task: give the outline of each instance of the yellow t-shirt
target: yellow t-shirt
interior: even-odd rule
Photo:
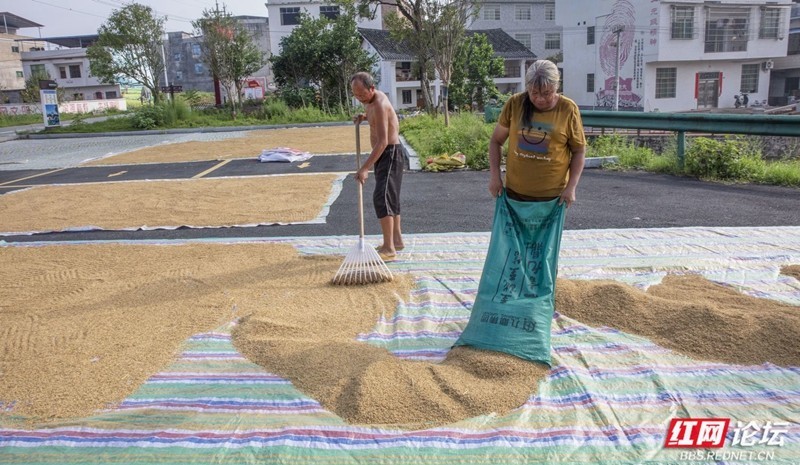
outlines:
[[[522,123],[523,101],[528,98],[527,92],[523,92],[512,96],[506,103],[498,119],[500,125],[509,129],[508,152],[506,166],[506,187],[519,194],[532,197],[555,197],[560,195],[567,183],[572,152],[585,147],[586,142],[579,110],[574,101],[562,95],[552,110],[542,111],[534,109],[532,122]]]

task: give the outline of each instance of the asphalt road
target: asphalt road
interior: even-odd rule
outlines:
[[[733,185],[700,181],[695,179],[640,172],[619,172],[587,168],[579,185],[577,202],[567,211],[565,229],[655,228],[701,226],[800,226],[800,189],[741,184]],[[490,231],[495,203],[487,191],[488,172],[461,171],[440,173],[406,171],[401,199],[404,233],[436,233]],[[220,237],[277,237],[357,234],[357,191],[353,176],[349,175],[324,224],[267,226],[240,228],[219,228],[142,231],[98,231],[58,233],[0,237],[7,242],[135,239],[174,239]],[[0,195],[26,186],[39,184],[108,181],[108,174],[125,172],[112,180],[189,178],[213,166],[216,162],[185,163],[69,168],[51,173],[47,170],[0,170]],[[236,160],[213,172],[208,176],[241,176],[299,172],[295,164],[258,163],[254,160]],[[352,155],[314,157],[305,172],[352,172],[355,163]],[[371,193],[374,186],[371,177],[365,189],[366,234],[379,234],[380,230],[372,209]]]

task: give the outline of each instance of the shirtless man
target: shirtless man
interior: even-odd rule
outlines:
[[[383,243],[377,250],[385,261],[395,260],[396,252],[404,248],[401,230],[400,201],[400,193],[404,163],[404,152],[399,140],[399,120],[387,96],[375,88],[373,79],[368,73],[360,72],[351,77],[350,84],[354,97],[364,105],[366,114],[360,114],[354,117],[355,124],[359,124],[366,119],[370,127],[371,153],[356,173],[356,180],[363,185],[367,179],[370,168],[374,166],[376,185],[373,197],[374,206],[382,229]]]

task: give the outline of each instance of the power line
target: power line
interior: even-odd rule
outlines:
[[[105,17],[104,16],[100,16],[95,14],[83,11],[57,5],[56,5],[39,0],[31,0],[31,1],[49,6],[62,9],[65,10],[83,14],[100,18],[105,19]]]

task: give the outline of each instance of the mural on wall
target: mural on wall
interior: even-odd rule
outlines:
[[[636,54],[634,47],[634,41],[636,14],[633,4],[628,0],[617,0],[612,7],[612,12],[606,17],[599,45],[599,62],[604,76],[602,89],[596,93],[596,106],[613,108],[615,100],[615,85],[617,53],[617,39],[619,35],[619,68],[620,78],[619,107],[630,109],[642,107],[642,98],[638,91],[640,86],[634,89],[632,76],[625,77],[625,66],[632,54]]]

